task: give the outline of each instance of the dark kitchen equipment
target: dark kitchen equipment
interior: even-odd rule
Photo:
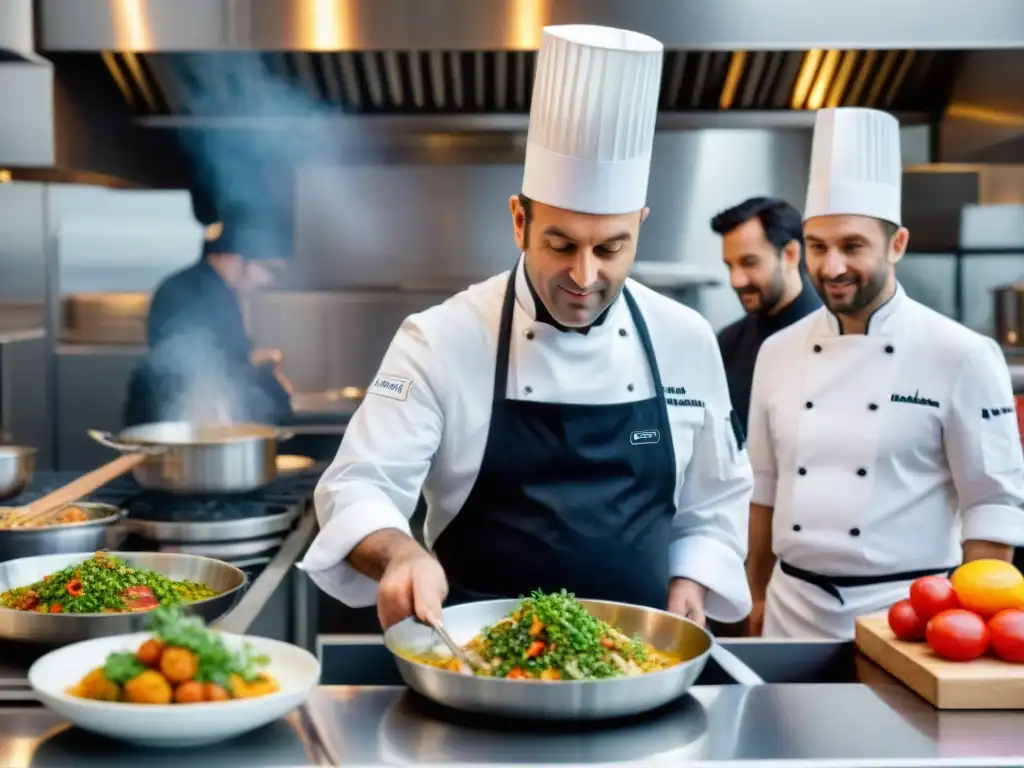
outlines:
[[[1019,282],[1014,284],[1006,285],[994,289],[994,311],[995,337],[998,343],[1004,348],[1019,348],[1024,349],[1024,282]]]

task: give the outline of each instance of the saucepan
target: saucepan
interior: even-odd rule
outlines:
[[[90,429],[89,436],[98,443],[127,455],[143,454],[146,459],[131,468],[132,475],[141,488],[176,493],[200,493],[233,494],[250,492],[268,484],[277,478],[278,444],[299,434],[331,434],[343,431],[343,427],[328,425],[298,426],[281,428],[255,423],[226,423],[160,422],[129,427],[118,434]]]
[[[28,485],[31,481],[34,473],[37,450],[33,447],[24,446],[2,445],[0,449],[0,500],[10,499],[20,494]]]
[[[277,476],[276,462],[278,442],[289,439],[294,434],[266,425],[251,423],[207,424],[184,422],[161,422],[130,427],[116,434],[90,429],[89,436],[98,443],[127,455],[144,454],[145,460],[130,469],[134,478],[143,489],[185,493],[243,493],[255,490],[275,480]]]

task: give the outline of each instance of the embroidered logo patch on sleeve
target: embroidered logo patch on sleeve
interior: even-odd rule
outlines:
[[[406,401],[413,383],[412,379],[388,375],[378,374],[368,389],[367,393],[399,401]]]

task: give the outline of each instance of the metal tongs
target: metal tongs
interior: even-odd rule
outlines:
[[[472,676],[475,670],[483,670],[486,664],[473,652],[464,650],[455,642],[445,627],[442,620],[429,616],[426,621],[449,649],[459,662],[459,671],[461,675]]]

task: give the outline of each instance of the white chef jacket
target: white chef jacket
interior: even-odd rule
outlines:
[[[360,608],[375,603],[377,583],[351,568],[345,560],[355,545],[374,531],[391,528],[407,532],[422,488],[428,506],[424,535],[429,548],[459,511],[474,485],[484,452],[490,419],[500,311],[508,277],[508,271],[471,287],[439,305],[407,318],[397,333],[364,400],[352,418],[335,459],[316,487],[315,504],[321,529],[301,565],[321,589],[347,605]],[[736,438],[730,422],[731,407],[721,355],[712,328],[698,313],[629,279],[627,284],[647,324],[666,393],[675,454],[677,507],[669,546],[671,575],[693,579],[709,588],[705,609],[710,618],[734,622],[748,615],[752,603],[744,570],[752,477],[746,451]],[[621,296],[610,306],[605,320],[585,334],[565,332],[535,320],[535,306],[520,259],[510,349],[507,396],[511,399],[582,404],[605,404],[643,400],[655,396],[651,371],[627,305]]]
[[[1024,464],[1008,367],[996,343],[910,299],[898,285],[895,295],[871,317],[866,335],[841,335],[837,318],[824,307],[765,341],[756,362],[751,401],[748,448],[755,479],[752,503],[774,508],[772,538],[776,557],[798,568],[830,576],[877,575],[955,566],[962,560],[961,540],[983,540],[1024,546]],[[878,611],[907,596],[907,581],[842,589],[845,605],[819,587],[782,573],[777,564],[767,588],[764,636],[853,638],[855,616]]]

